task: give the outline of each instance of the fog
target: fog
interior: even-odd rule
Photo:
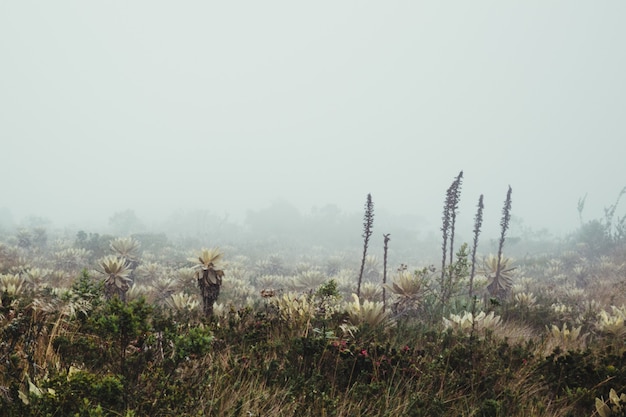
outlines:
[[[427,231],[439,228],[445,191],[461,169],[464,177],[459,217],[469,234],[479,194],[485,195],[485,228],[497,230],[508,185],[513,189],[512,214],[527,227],[559,234],[578,227],[578,199],[587,195],[584,220],[599,218],[626,184],[625,143],[626,55],[626,3],[618,1],[432,2],[318,2],[270,1],[259,2],[61,1],[56,2],[0,1],[0,209],[14,225],[34,216],[49,219],[55,226],[106,227],[115,213],[131,210],[148,226],[198,210],[235,222],[245,222],[250,215],[280,203],[295,208],[305,216],[330,206],[349,214],[362,213],[367,194],[371,192],[379,218]]]

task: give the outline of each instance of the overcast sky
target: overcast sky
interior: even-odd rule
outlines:
[[[165,217],[175,209],[207,209],[241,219],[248,209],[261,209],[277,199],[287,200],[306,213],[314,206],[336,204],[348,212],[361,210],[369,192],[378,208],[401,214],[415,214],[438,223],[446,189],[461,169],[465,172],[460,215],[471,221],[479,194],[485,193],[486,221],[497,224],[508,185],[513,187],[513,213],[534,229],[567,230],[578,226],[577,200],[588,192],[586,218],[598,218],[626,184],[626,1],[449,1],[217,1],[111,1],[101,2],[67,1],[41,2],[0,0],[0,207],[10,208],[16,220],[31,215],[48,217],[59,223],[106,222],[114,212],[129,209],[152,220]]]

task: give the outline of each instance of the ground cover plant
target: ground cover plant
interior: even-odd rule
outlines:
[[[364,222],[364,244],[333,251],[315,247],[282,250],[279,244],[200,246],[171,241],[163,235],[114,236],[80,232],[72,236],[54,236],[44,229],[3,232],[0,247],[0,414],[8,416],[299,416],[623,416],[626,390],[626,257],[622,218],[614,219],[617,202],[606,211],[604,219],[583,223],[570,237],[551,246],[551,250],[515,258],[507,248],[507,235],[513,203],[511,187],[503,200],[501,233],[494,251],[484,251],[478,246],[485,199],[480,195],[471,243],[459,242],[458,221],[462,174],[458,174],[444,196],[441,259],[425,259],[426,263],[388,265],[388,254],[394,251],[393,234],[375,230],[372,196],[368,194]]]

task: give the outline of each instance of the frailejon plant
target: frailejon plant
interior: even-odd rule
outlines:
[[[156,280],[152,281],[151,285],[152,291],[154,295],[155,301],[160,304],[166,303],[166,301],[170,296],[178,291],[177,281],[173,278],[167,277],[161,277]]]
[[[137,265],[139,261],[139,250],[141,246],[139,242],[132,237],[120,238],[113,239],[110,243],[110,248],[117,256],[125,258],[129,262],[131,269],[134,269]]]
[[[489,282],[487,288],[490,294],[495,297],[501,297],[508,292],[512,285],[513,279],[513,271],[517,268],[512,266],[513,262],[511,259],[506,257],[501,254],[497,257],[492,254],[490,254],[483,259],[481,271],[487,278]]]
[[[203,249],[197,258],[189,258],[188,260],[197,264],[196,278],[201,294],[203,302],[203,312],[206,317],[213,315],[213,305],[218,299],[224,275],[224,271],[216,268],[216,264],[222,258],[222,253],[215,247],[210,249]]]
[[[363,223],[364,230],[363,234],[364,242],[362,258],[360,270],[357,287],[357,297],[360,297],[361,286],[362,282],[365,265],[367,254],[369,240],[372,234],[373,223],[374,219],[374,205],[372,199],[371,194],[368,193],[365,206],[365,211]]]
[[[135,269],[134,277],[136,281],[147,284],[158,279],[167,273],[167,271],[161,264],[154,262],[144,262]]]
[[[396,298],[396,303],[395,310],[404,310],[407,308],[413,308],[419,306],[420,300],[423,295],[425,290],[424,285],[424,281],[418,273],[413,273],[403,268],[401,268],[393,279],[389,289]]]
[[[371,328],[375,328],[379,326],[385,328],[393,326],[393,322],[389,320],[388,314],[383,310],[383,306],[381,302],[377,302],[365,301],[361,304],[359,297],[355,294],[352,295],[353,301],[348,303],[346,307],[349,317],[350,323],[357,326],[362,325],[366,325]]]
[[[361,300],[378,301],[382,301],[382,293],[383,289],[378,283],[366,282],[362,285],[361,292]]]
[[[470,334],[475,331],[495,330],[500,325],[501,317],[496,315],[493,311],[489,312],[488,314],[483,311],[477,314],[465,311],[461,314],[452,314],[447,318],[443,318],[444,327]]]
[[[623,394],[618,395],[615,389],[611,388],[609,394],[609,398],[608,402],[600,398],[596,397],[595,402],[596,411],[600,417],[613,417],[626,416],[626,394],[622,393]]]
[[[560,329],[557,325],[551,325],[551,327],[546,326],[549,337],[549,341],[563,349],[566,350],[579,348],[584,345],[587,334],[581,334],[581,326],[569,328],[565,322]]]
[[[80,269],[84,268],[86,262],[90,255],[89,251],[83,248],[67,248],[55,253],[54,256],[57,262],[57,267],[63,270],[63,271],[73,273]]]
[[[23,291],[25,287],[25,278],[23,278],[18,274],[7,274],[3,275],[0,275],[0,292],[5,293],[11,296],[16,296],[20,295]]]
[[[99,266],[103,269],[99,272],[104,276],[104,283],[105,295],[108,300],[117,296],[120,300],[125,301],[125,296],[132,282],[129,276],[131,271],[128,263],[125,258],[121,258],[116,256],[107,256],[100,261]]]
[[[528,310],[534,308],[536,305],[537,299],[535,295],[531,292],[532,293],[523,292],[515,294],[514,299],[515,307],[522,310]]]
[[[199,305],[199,303],[192,294],[190,295],[183,292],[179,292],[170,295],[170,297],[166,299],[166,305],[173,310],[180,312],[190,312],[196,310]]]
[[[604,310],[600,311],[598,322],[596,324],[596,328],[603,334],[615,339],[623,339],[626,334],[625,317],[624,308],[620,309],[614,306],[610,306],[612,307],[613,314],[609,314]]]
[[[26,281],[25,283],[29,290],[36,292],[44,288],[49,286],[48,280],[52,275],[53,271],[51,269],[39,268],[31,268],[26,271],[25,276]]]
[[[272,298],[271,304],[276,307],[280,320],[289,328],[302,336],[306,336],[309,330],[311,321],[314,317],[316,312],[316,306],[307,296],[293,293],[287,293],[280,296]]]

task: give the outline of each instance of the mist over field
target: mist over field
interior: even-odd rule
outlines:
[[[0,0],[0,415],[8,417],[53,416],[131,417],[138,416],[529,417],[626,416],[626,1],[314,1],[161,1]]]
[[[177,233],[208,221],[244,224],[272,209],[281,228],[281,207],[296,219],[350,216],[355,240],[360,238],[360,219],[366,195],[371,192],[377,212],[376,235],[403,228],[424,237],[438,232],[445,191],[459,171],[465,171],[458,227],[469,236],[479,194],[485,194],[485,233],[496,235],[508,185],[513,189],[514,228],[564,234],[579,226],[577,202],[587,194],[583,221],[601,217],[626,183],[624,109],[626,96],[624,2],[526,2],[514,4],[490,1],[476,3],[402,2],[317,2],[309,4],[283,1],[227,3],[145,1],[93,3],[73,1],[38,3],[24,1],[0,3],[0,106],[1,176],[0,224],[4,229],[43,219],[60,228],[111,230],[111,217],[131,210],[145,227]]]

